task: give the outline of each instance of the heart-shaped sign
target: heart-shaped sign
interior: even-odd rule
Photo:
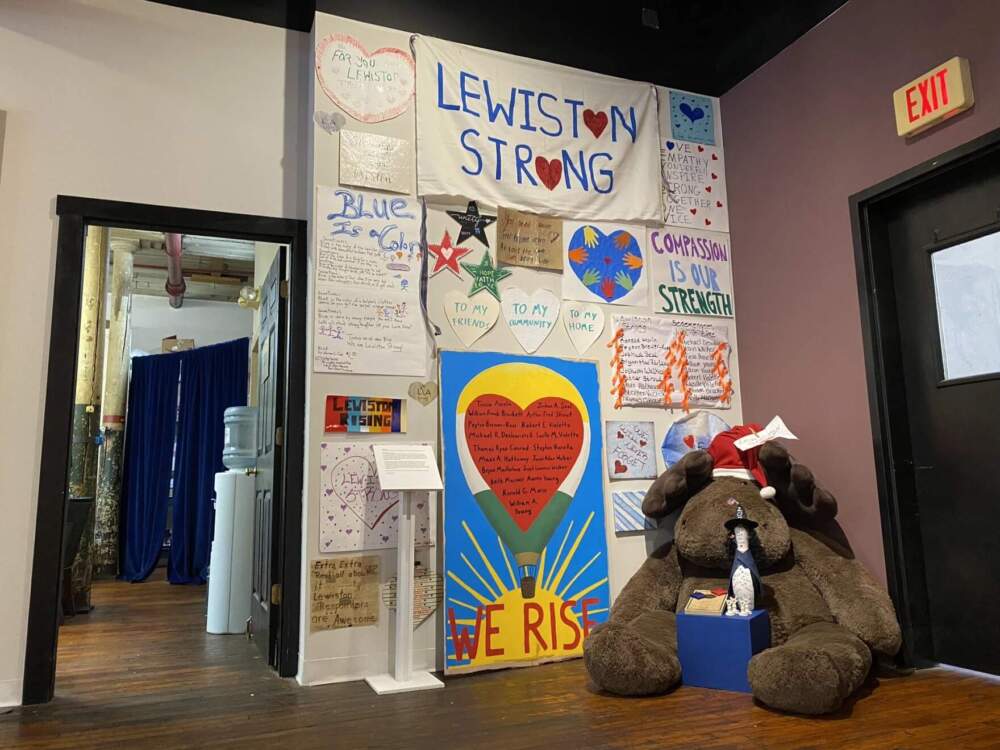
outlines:
[[[583,418],[577,407],[567,399],[551,396],[538,399],[523,409],[506,397],[495,394],[483,394],[473,400],[466,411],[464,431],[471,459],[482,477],[519,528],[527,531],[569,474],[578,458],[583,444]],[[559,434],[559,440],[554,440],[549,436]]]
[[[554,189],[561,179],[562,173],[562,162],[557,159],[549,160],[542,156],[537,156],[535,162],[535,169],[538,176],[542,182],[550,191]]]
[[[502,312],[509,328],[526,352],[533,353],[538,349],[554,327],[559,314],[560,300],[554,293],[547,289],[541,288],[537,289],[530,295],[520,288],[510,287],[504,289],[502,304]]]
[[[415,69],[412,57],[402,49],[385,47],[369,52],[355,37],[338,33],[327,36],[317,44],[315,64],[317,77],[321,88],[332,101],[354,119],[368,123],[380,122],[396,117],[408,108],[414,92]]]
[[[408,394],[422,405],[427,406],[437,397],[438,389],[437,383],[433,381],[425,382],[414,382],[409,385]]]
[[[464,346],[468,348],[493,327],[499,317],[500,303],[489,294],[478,294],[473,300],[459,290],[450,290],[443,295],[443,307],[449,323]]]
[[[586,288],[609,304],[623,297],[633,290],[642,276],[644,265],[641,247],[632,233],[624,229],[616,229],[607,234],[595,225],[585,225],[578,228],[570,238],[567,255],[571,269]]]
[[[603,332],[605,324],[605,313],[598,304],[570,301],[564,301],[563,306],[563,321],[572,343],[579,354],[584,354]]]
[[[349,456],[334,466],[331,484],[337,498],[370,529],[374,528],[390,510],[399,503],[399,493],[378,490],[375,467],[371,461],[361,456]]]

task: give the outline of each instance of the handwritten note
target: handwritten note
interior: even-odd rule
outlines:
[[[695,405],[725,409],[732,405],[734,385],[729,366],[731,351],[731,333],[728,325],[672,319],[627,315],[619,315],[612,318],[612,394],[615,398],[614,406],[652,406],[679,407],[686,413]]]
[[[340,167],[339,178],[341,184],[372,188],[391,192],[408,193],[412,191],[412,170],[413,156],[410,141],[371,133],[343,130],[340,136]]]
[[[652,479],[657,477],[653,422],[607,421],[606,426],[606,439],[605,443],[608,475],[609,479]]]
[[[497,262],[514,265],[555,270],[562,270],[562,221],[556,218],[500,207],[498,211],[497,232]]]
[[[330,99],[354,119],[368,123],[380,122],[396,117],[408,108],[413,96],[415,77],[414,61],[409,53],[399,48],[384,47],[370,52],[354,37],[338,33],[330,35],[317,42],[315,63],[317,77],[321,88]]]
[[[321,552],[335,552],[391,548],[397,545],[399,506],[403,493],[382,489],[378,478],[371,443],[326,442],[321,444],[320,480],[320,533],[319,548]],[[415,545],[425,546],[433,543],[429,506],[425,496],[414,503]]]
[[[666,227],[650,230],[649,237],[650,260],[654,291],[654,309],[665,314],[722,317],[735,317],[730,258],[729,234]]]
[[[666,139],[661,143],[661,167],[664,186],[664,200],[665,222],[670,225],[729,232],[727,199],[722,148]]]
[[[419,296],[419,282],[422,259],[420,243],[420,207],[415,199],[399,196],[388,197],[359,190],[322,187],[317,188],[317,238],[314,346],[314,369],[318,372],[360,373],[421,376],[426,374],[425,331]]]
[[[559,316],[560,299],[548,289],[540,288],[529,294],[518,287],[509,287],[504,290],[502,310],[508,326],[522,347],[529,353],[535,352],[549,335],[554,327]]]
[[[605,324],[605,315],[601,307],[595,304],[571,301],[565,301],[563,305],[563,321],[572,342],[578,353],[584,354],[603,332]]]
[[[378,556],[351,556],[311,561],[310,582],[310,632],[377,624],[379,617],[379,579],[380,565]]]
[[[463,345],[467,348],[492,328],[500,314],[500,303],[489,294],[480,294],[472,298],[457,290],[450,290],[443,295],[442,304],[448,322]]]

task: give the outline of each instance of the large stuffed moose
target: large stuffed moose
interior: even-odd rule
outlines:
[[[834,713],[865,681],[875,655],[893,657],[901,646],[901,634],[892,603],[884,590],[855,558],[835,518],[837,507],[835,497],[816,486],[810,469],[794,462],[784,447],[771,441],[743,452],[732,445],[738,439],[762,429],[756,424],[720,433],[705,450],[690,451],[654,482],[644,498],[643,513],[657,520],[683,507],[675,525],[674,540],[653,552],[617,598],[608,622],[593,631],[585,642],[585,664],[593,681],[603,690],[622,695],[650,695],[669,691],[683,680],[677,653],[675,613],[681,611],[695,589],[726,588],[732,560],[725,524],[739,504],[756,523],[754,553],[762,592],[755,606],[769,610],[772,646],[752,657],[747,671],[753,695],[767,706],[800,714]]]

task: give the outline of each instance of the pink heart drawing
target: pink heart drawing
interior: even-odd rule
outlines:
[[[382,47],[369,52],[357,39],[347,34],[336,33],[323,38],[316,46],[315,69],[320,87],[335,104],[354,119],[367,123],[374,123],[392,119],[407,110],[413,97],[415,77],[414,60],[408,52],[394,47]]]

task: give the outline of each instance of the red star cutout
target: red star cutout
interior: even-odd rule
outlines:
[[[435,260],[435,265],[430,273],[431,277],[442,270],[447,269],[460,278],[461,272],[458,262],[461,258],[470,253],[472,249],[456,246],[452,247],[450,234],[446,230],[440,245],[429,244],[428,248]]]

